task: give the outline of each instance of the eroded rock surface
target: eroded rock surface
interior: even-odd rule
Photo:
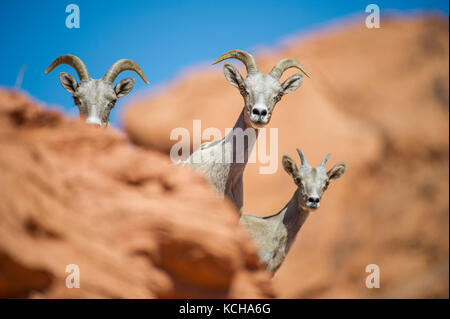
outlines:
[[[56,112],[42,109],[20,94],[1,90],[0,98],[0,298],[28,297],[41,298],[226,298],[254,298],[275,296],[269,276],[259,265],[255,247],[247,236],[237,225],[237,215],[231,205],[217,197],[210,189],[204,178],[179,167],[172,167],[167,155],[132,147],[118,132],[92,127],[80,121],[69,121]],[[66,287],[66,265],[80,266],[80,289]]]

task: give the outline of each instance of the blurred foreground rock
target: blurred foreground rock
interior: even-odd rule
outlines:
[[[91,127],[80,121],[70,121],[55,112],[40,109],[21,94],[0,90],[0,254],[0,298],[28,297],[41,298],[166,298],[190,297],[254,298],[275,296],[268,274],[259,267],[254,245],[237,226],[237,214],[230,205],[215,196],[204,179],[186,170],[169,166],[168,157],[157,152],[134,149],[117,132]],[[80,288],[66,289],[66,265],[78,264],[81,278]]]

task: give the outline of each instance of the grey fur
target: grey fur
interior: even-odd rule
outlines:
[[[319,202],[330,181],[337,179],[343,175],[346,169],[346,163],[341,163],[336,165],[326,173],[325,167],[321,165],[317,168],[313,168],[309,166],[301,166],[299,170],[295,163],[288,155],[283,156],[283,166],[288,173],[294,180],[298,187],[291,199],[281,211],[277,214],[265,217],[260,217],[244,214],[240,217],[240,225],[245,228],[258,247],[258,253],[261,261],[271,273],[275,273],[281,265],[295,240],[297,234],[309,215],[311,210],[315,210],[320,206],[318,201],[313,203],[307,200],[312,196],[318,196]]]
[[[72,66],[77,72],[80,78],[79,84],[74,77],[64,71],[59,74],[61,85],[74,97],[74,102],[79,109],[80,115],[87,123],[102,126],[108,126],[110,113],[116,102],[119,98],[125,96],[133,89],[135,81],[133,78],[127,78],[120,81],[114,88],[112,84],[119,73],[126,70],[132,70],[138,73],[144,81],[148,84],[148,82],[139,66],[131,60],[124,59],[120,60],[113,64],[102,79],[92,79],[89,74],[85,65],[78,57],[71,55],[62,55],[53,61],[45,73],[47,74],[60,64],[67,64]]]
[[[227,80],[239,90],[244,100],[244,107],[231,133],[220,141],[204,144],[187,159],[181,165],[190,167],[204,174],[217,192],[229,198],[240,212],[243,206],[243,185],[242,178],[245,167],[258,135],[258,129],[262,128],[269,123],[275,106],[280,100],[282,96],[295,90],[300,86],[303,80],[303,74],[294,74],[280,85],[278,77],[272,73],[262,74],[258,69],[251,55],[243,51],[234,50],[224,54],[215,61],[216,63],[229,58],[237,58],[243,62],[249,71],[245,79],[235,67],[229,64],[224,64],[224,73]],[[216,154],[225,154],[225,157],[232,158],[243,154],[236,154],[236,148],[232,142],[232,137],[236,130],[246,130],[254,136],[245,146],[244,161],[240,163],[224,163]],[[201,162],[196,163],[194,158],[202,158]],[[294,63],[291,67],[297,67]]]

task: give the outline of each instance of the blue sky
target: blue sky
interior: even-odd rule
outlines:
[[[0,86],[13,87],[18,73],[23,64],[27,67],[21,88],[43,103],[58,106],[68,114],[77,115],[78,111],[70,95],[59,84],[58,73],[64,71],[78,77],[70,66],[61,66],[45,77],[44,70],[59,55],[68,53],[77,55],[85,62],[92,77],[102,77],[111,64],[122,58],[132,59],[140,65],[150,82],[150,86],[146,86],[134,72],[128,71],[120,75],[118,80],[130,76],[137,78],[135,88],[129,95],[119,100],[111,114],[112,125],[120,126],[120,110],[135,96],[173,79],[180,71],[194,64],[212,61],[221,54],[231,49],[249,50],[259,46],[268,46],[276,44],[286,36],[310,30],[345,16],[364,13],[365,6],[374,2],[381,8],[381,20],[384,11],[395,10],[407,13],[413,10],[436,10],[449,14],[449,1],[426,0],[422,1],[379,1],[333,1],[329,0],[315,1],[287,0],[229,0],[225,1],[201,0],[196,1],[182,0],[175,1],[113,0],[42,0],[24,1],[2,0],[0,15],[0,59],[1,63]],[[80,29],[66,29],[65,22],[67,15],[65,8],[72,2],[80,7]]]

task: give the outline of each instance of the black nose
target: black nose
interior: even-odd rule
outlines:
[[[265,109],[259,109],[256,107],[255,106],[252,110],[252,112],[254,115],[261,116],[266,116],[267,114],[267,110]]]
[[[309,197],[308,200],[309,202],[314,203],[319,203],[320,200],[319,197]]]

